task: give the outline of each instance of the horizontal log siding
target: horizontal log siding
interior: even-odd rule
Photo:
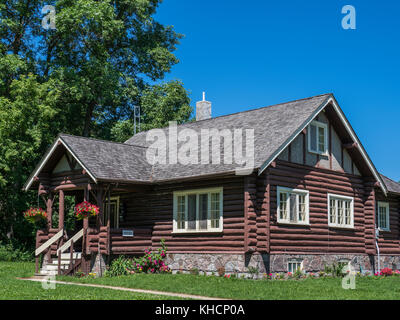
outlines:
[[[399,217],[400,213],[400,197],[392,194],[390,194],[386,198],[380,189],[375,189],[376,193],[376,201],[388,202],[390,211],[389,217],[390,227],[390,232],[386,231],[380,231],[380,235],[378,243],[380,250],[382,254],[400,254],[400,221]]]
[[[342,173],[338,173],[322,169],[293,164],[283,161],[277,161],[276,167],[269,168],[269,181],[271,190],[270,205],[271,214],[270,231],[270,253],[357,253],[361,254],[366,252],[366,244],[370,248],[371,243],[365,240],[366,221],[364,215],[364,207],[366,196],[366,190],[362,178]],[[277,186],[309,190],[310,226],[283,225],[277,223]],[[328,210],[327,197],[328,193],[354,197],[354,230],[328,228]],[[371,224],[370,219],[366,222]]]
[[[126,219],[120,226],[122,228],[128,228],[141,227],[152,228],[152,233],[151,244],[153,249],[159,248],[161,239],[165,239],[169,253],[195,253],[218,252],[244,252],[244,198],[243,177],[233,177],[212,180],[205,180],[155,186],[151,191],[121,195],[121,200],[126,203],[127,214]],[[173,228],[173,192],[197,189],[210,188],[214,187],[223,187],[223,211],[224,215],[223,224],[223,232],[220,234],[182,234],[176,235],[172,234]],[[115,250],[115,242],[112,238],[112,246],[114,252]]]

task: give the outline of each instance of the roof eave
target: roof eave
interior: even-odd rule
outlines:
[[[79,158],[62,138],[62,135],[59,135],[56,140],[53,144],[48,150],[45,155],[39,163],[24,185],[23,188],[24,191],[28,191],[34,181],[35,177],[39,174],[43,167],[47,162],[59,144],[61,143],[67,150],[76,160],[80,165],[88,174],[95,183],[97,183],[97,179],[93,173],[85,166]]]

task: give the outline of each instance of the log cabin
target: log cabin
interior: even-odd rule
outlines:
[[[203,100],[196,104],[196,121],[157,130],[158,142],[151,132],[140,132],[124,143],[118,143],[60,134],[30,176],[24,187],[25,190],[36,189],[47,205],[48,220],[47,229],[38,231],[36,239],[37,272],[39,272],[39,257],[43,256],[41,274],[61,273],[70,274],[79,268],[87,273],[91,271],[101,275],[112,258],[119,255],[139,256],[147,249],[155,250],[160,247],[160,240],[164,239],[168,248],[167,261],[173,272],[196,269],[209,273],[223,272],[241,274],[251,272],[292,272],[298,269],[308,272],[315,272],[335,262],[349,263],[359,272],[374,272],[382,267],[400,268],[400,185],[378,172],[332,93],[228,115],[211,118],[211,102]],[[237,171],[238,164],[224,157],[233,151],[226,134],[250,129],[252,158],[250,170]],[[65,229],[65,197],[72,197],[75,202],[88,201],[99,205],[100,213],[96,218],[85,219],[72,230]],[[213,130],[212,137],[225,130],[222,139],[203,144],[199,149],[197,137],[188,142],[179,135],[200,137],[205,129]],[[170,143],[173,130],[179,137],[175,145],[159,143],[163,134]],[[204,161],[217,154],[219,158],[211,163]],[[234,138],[234,150],[243,149]],[[173,157],[177,148],[185,154]],[[58,225],[53,224],[54,214],[58,214]],[[184,151],[178,148],[186,144]],[[201,154],[201,161],[195,156]]]

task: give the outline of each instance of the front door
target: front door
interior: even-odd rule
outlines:
[[[115,197],[117,198],[111,198],[110,200],[110,204],[108,207],[108,199],[104,204],[104,222],[103,220],[104,225],[107,225],[108,220],[110,217],[110,227],[113,228],[119,228],[119,198]],[[107,209],[110,208],[110,210]]]

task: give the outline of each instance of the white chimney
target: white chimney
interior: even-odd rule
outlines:
[[[196,103],[196,121],[204,120],[212,118],[211,117],[211,102],[205,100],[205,92],[203,92],[203,100]]]

